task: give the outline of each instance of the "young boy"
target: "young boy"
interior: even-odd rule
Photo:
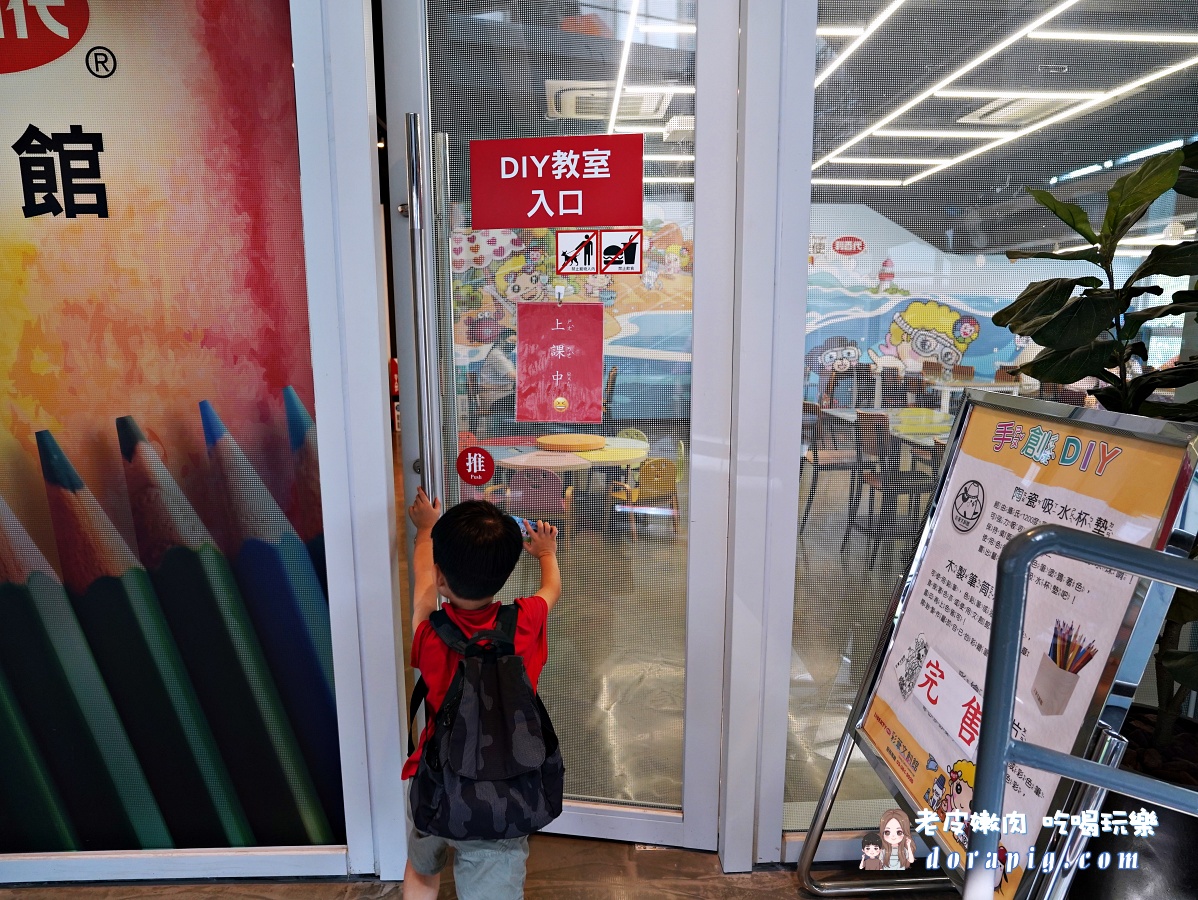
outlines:
[[[427,684],[429,708],[440,709],[460,659],[435,633],[427,620],[437,608],[438,594],[448,601],[442,608],[467,637],[494,627],[500,603],[493,598],[514,571],[522,548],[540,561],[541,585],[534,596],[515,599],[519,611],[514,649],[522,657],[533,690],[548,656],[546,618],[561,596],[561,581],[556,555],[557,528],[545,522],[524,522],[530,537],[524,541],[518,523],[489,502],[477,500],[462,502],[441,515],[440,500],[431,502],[421,488],[408,513],[415,526],[412,666],[420,671]],[[454,876],[457,895],[464,900],[518,900],[522,898],[528,848],[527,837],[487,841],[457,841],[421,833],[410,827],[404,890],[405,900],[435,900],[449,848],[455,849]],[[404,766],[402,777],[406,780],[414,775],[430,729],[427,724],[415,751]]]

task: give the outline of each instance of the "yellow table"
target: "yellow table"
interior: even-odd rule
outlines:
[[[603,435],[565,433],[540,436],[536,440],[539,449],[547,451],[570,452],[580,452],[602,450],[607,440]]]
[[[625,468],[637,466],[647,458],[649,451],[649,443],[635,439],[613,437],[606,439],[605,445],[599,449],[577,452],[579,456],[589,461],[594,465]]]

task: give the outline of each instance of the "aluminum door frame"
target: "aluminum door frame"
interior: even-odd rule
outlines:
[[[691,500],[689,511],[688,585],[682,811],[673,811],[628,805],[568,801],[564,813],[546,832],[712,850],[717,847],[723,713],[724,633],[728,555],[727,529],[730,492],[731,409],[733,308],[727,299],[734,296],[738,89],[739,85],[739,4],[707,1],[697,4],[695,243],[694,313],[692,385],[691,434]],[[424,151],[430,161],[427,25],[423,3],[391,2],[383,5],[387,118],[393,139],[388,140],[395,316],[401,386],[400,410],[418,410],[414,317],[409,222],[398,209],[407,183],[407,160],[398,134],[406,113],[418,113],[425,124]],[[409,438],[402,446],[405,493],[413,495],[421,477],[413,470],[418,442]],[[424,196],[431,197],[430,166],[425,166]],[[425,271],[436,271],[430,248],[426,252]],[[409,525],[405,547],[410,554],[413,534]],[[407,412],[408,431],[415,431]]]

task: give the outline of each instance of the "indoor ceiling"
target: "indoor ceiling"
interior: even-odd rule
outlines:
[[[1144,151],[1198,138],[1198,0],[983,0],[820,0],[812,198],[817,202],[863,202],[945,250],[994,253],[1017,246],[1077,243],[1063,225],[1032,202],[1022,187],[1048,188],[1100,216],[1110,183],[1136,166]],[[1193,229],[1195,201],[1178,197],[1170,217]],[[1151,215],[1143,230],[1162,227]]]

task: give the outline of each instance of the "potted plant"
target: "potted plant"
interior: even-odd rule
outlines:
[[[1198,357],[1158,370],[1147,369],[1148,349],[1139,332],[1147,322],[1163,316],[1198,313],[1198,290],[1178,290],[1165,303],[1140,310],[1131,309],[1138,296],[1164,294],[1161,287],[1142,283],[1153,275],[1184,276],[1198,275],[1198,240],[1158,246],[1123,280],[1116,279],[1114,261],[1120,244],[1158,198],[1171,190],[1198,198],[1198,143],[1152,158],[1112,184],[1103,221],[1097,231],[1082,207],[1058,199],[1047,191],[1028,188],[1030,194],[1085,241],[1083,248],[1050,252],[1008,251],[1008,259],[1043,258],[1089,264],[1100,273],[1048,279],[1030,284],[1014,302],[993,316],[993,322],[1031,340],[1045,349],[1016,371],[1050,384],[1066,385],[1092,376],[1099,384],[1088,392],[1107,410],[1179,421],[1198,422],[1198,401],[1179,403],[1153,399],[1155,391],[1198,383]],[[1192,690],[1198,690],[1198,653],[1178,649],[1184,624],[1198,619],[1198,593],[1177,590],[1161,632],[1156,655],[1157,709],[1129,727],[1129,737],[1143,745],[1129,751],[1126,763],[1154,776],[1194,786],[1198,781],[1183,768],[1198,758],[1198,730],[1177,734],[1179,716]],[[1192,839],[1174,841],[1181,853],[1177,864],[1161,863],[1177,888],[1181,879],[1193,879]],[[1107,872],[1074,887],[1092,892],[1101,882],[1104,896],[1130,896]],[[1187,817],[1180,817],[1180,824],[1195,822]]]

